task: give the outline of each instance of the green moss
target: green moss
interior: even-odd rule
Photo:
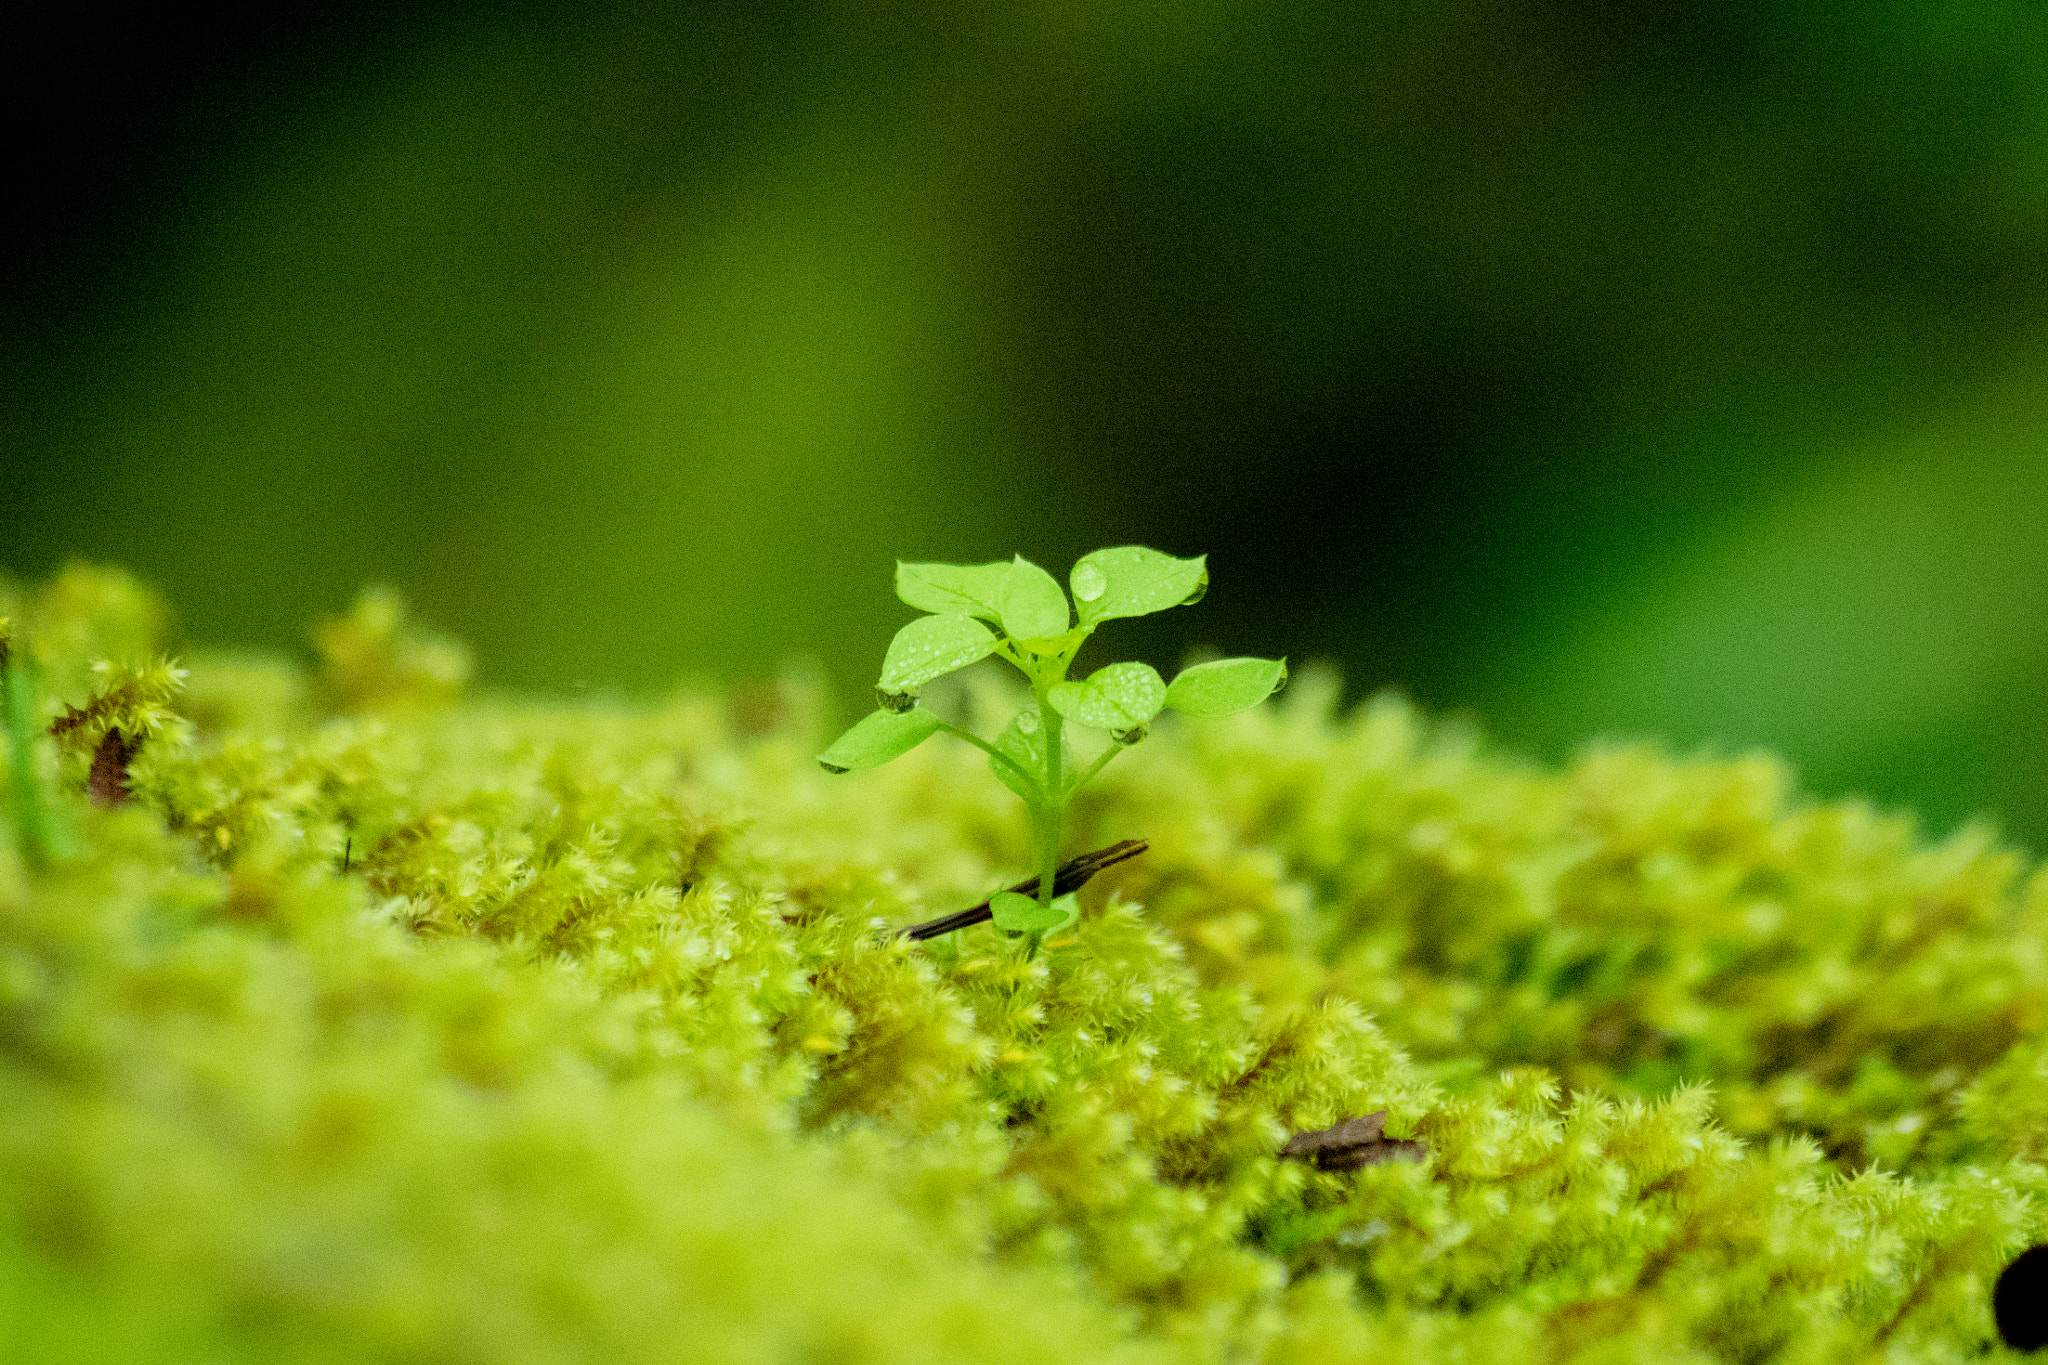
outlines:
[[[162,659],[164,611],[123,575],[73,568],[39,589],[0,589],[18,652],[44,679],[43,725],[74,711],[137,738],[126,804],[86,801],[88,735],[25,746],[36,792],[77,834],[70,855],[42,859],[11,796],[0,874],[0,1353],[15,1359],[519,1361],[704,1360],[1752,1361],[1952,1360],[1984,1350],[1991,1276],[2043,1228],[2048,1182],[2048,880],[1976,828],[1930,848],[1905,820],[1801,800],[1773,760],[1677,760],[1647,749],[1590,750],[1562,773],[1511,764],[1388,698],[1339,715],[1330,678],[1306,676],[1275,706],[1226,721],[1166,724],[1075,804],[1075,849],[1142,835],[1153,847],[1084,890],[1085,917],[1032,961],[989,928],[918,946],[881,931],[970,903],[1032,868],[1028,836],[976,752],[935,746],[851,779],[815,770],[823,708],[800,682],[630,706],[464,698],[461,652],[416,633],[387,595],[323,632],[321,673],[265,658],[193,655],[181,690]],[[1334,1173],[1276,1158],[1289,1133],[1379,1109],[1429,1156]],[[1001,710],[1000,684],[970,677],[933,705]]]

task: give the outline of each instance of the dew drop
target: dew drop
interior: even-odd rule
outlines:
[[[1040,719],[1038,713],[1034,710],[1020,712],[1016,720],[1019,731],[1025,734],[1034,734],[1040,729]]]
[[[1280,666],[1279,675],[1272,688],[1272,694],[1277,694],[1286,687],[1289,676],[1284,659]]]
[[[1072,575],[1072,585],[1075,597],[1084,602],[1092,602],[1100,599],[1106,589],[1106,577],[1098,566],[1085,562],[1076,566]]]
[[[836,775],[842,775],[850,772],[849,768],[835,765],[819,759],[819,765],[825,772]]]
[[[1186,606],[1195,604],[1201,601],[1207,593],[1209,586],[1209,577],[1205,568],[1200,580],[1192,592],[1181,601],[1180,605]]]
[[[907,713],[915,707],[917,700],[917,693],[908,691],[893,692],[881,687],[876,687],[877,704],[884,710],[896,714]]]

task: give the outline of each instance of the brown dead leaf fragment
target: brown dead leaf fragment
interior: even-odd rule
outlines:
[[[1318,1169],[1329,1171],[1349,1171],[1394,1159],[1420,1161],[1427,1155],[1427,1145],[1420,1139],[1389,1139],[1382,1136],[1388,1111],[1383,1109],[1368,1115],[1350,1118],[1326,1129],[1300,1132],[1293,1135],[1280,1153],[1281,1158],[1311,1161]]]
[[[95,749],[86,787],[89,797],[100,807],[111,807],[129,800],[132,794],[128,784],[129,765],[142,746],[139,740],[129,741],[118,728],[109,728]]]

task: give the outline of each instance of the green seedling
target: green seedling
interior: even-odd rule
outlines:
[[[1033,955],[1046,935],[1074,921],[1080,911],[1071,891],[1061,894],[1058,875],[1063,815],[1073,796],[1123,749],[1144,740],[1153,721],[1167,706],[1196,717],[1221,717],[1255,706],[1285,683],[1285,659],[1229,658],[1185,668],[1170,685],[1146,663],[1110,663],[1079,682],[1067,680],[1067,671],[1082,645],[1105,620],[1140,616],[1199,601],[1207,589],[1206,555],[1182,560],[1141,546],[1098,549],[1075,563],[1070,576],[1072,603],[1051,574],[1018,556],[1010,562],[970,565],[898,563],[895,588],[902,601],[927,613],[900,629],[888,649],[876,690],[878,709],[840,736],[818,759],[827,772],[842,773],[881,766],[943,731],[987,751],[994,775],[1026,802],[1039,869],[1034,896],[1007,889],[989,898],[989,917],[1005,932],[1025,935]],[[992,742],[948,723],[918,703],[925,684],[994,654],[1023,672],[1032,697]],[[1106,742],[1083,765],[1070,750],[1069,726],[1102,732]]]

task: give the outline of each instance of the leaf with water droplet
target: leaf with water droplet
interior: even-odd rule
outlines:
[[[928,681],[975,662],[995,651],[998,641],[986,626],[964,613],[921,617],[902,627],[892,641],[884,662],[877,688],[891,693],[913,691]]]
[[[934,563],[897,563],[896,590],[900,600],[920,610],[937,614],[964,614],[990,620],[999,619],[997,597],[1012,566],[1010,562],[970,565]]]
[[[1058,683],[1048,691],[1048,702],[1066,719],[1085,726],[1116,732],[1143,729],[1159,712],[1165,702],[1168,688],[1155,669],[1143,663],[1130,662],[1107,665],[1081,682]]]
[[[1194,717],[1223,717],[1251,708],[1284,685],[1286,674],[1285,660],[1267,660],[1252,658],[1230,658],[1197,665],[1182,671],[1168,688],[1165,704]]]
[[[999,592],[998,603],[1001,625],[1010,636],[1022,642],[1041,640],[1061,635],[1068,631],[1071,621],[1066,595],[1052,576],[1020,555],[1015,558]]]
[[[935,715],[920,707],[901,713],[879,710],[866,716],[838,738],[817,760],[827,772],[841,773],[878,767],[911,750],[938,730],[943,722]]]
[[[1104,620],[1145,615],[1199,600],[1207,585],[1206,555],[1183,560],[1142,546],[1122,546],[1095,551],[1078,560],[1070,576],[1082,625],[1092,625]]]
[[[995,740],[995,748],[1019,764],[1032,779],[1027,783],[1007,765],[990,758],[990,768],[1001,781],[1029,804],[1036,806],[1044,802],[1039,779],[1045,769],[1044,729],[1035,702],[1021,710]],[[1062,760],[1067,756],[1066,736],[1062,733]]]

